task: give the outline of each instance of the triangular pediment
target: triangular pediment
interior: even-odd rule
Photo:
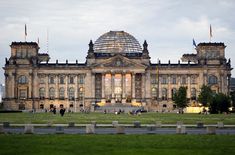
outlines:
[[[109,67],[118,68],[129,67],[133,68],[131,67],[142,68],[146,68],[147,66],[143,64],[136,62],[121,55],[117,55],[115,56],[105,60],[101,63],[100,64],[96,64],[92,67]]]

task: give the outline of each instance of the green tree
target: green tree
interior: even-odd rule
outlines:
[[[183,108],[187,107],[189,99],[188,101],[187,96],[187,87],[182,87],[182,85],[179,89],[179,90],[176,91],[173,97],[173,100],[174,102],[180,110],[180,113],[182,113]]]
[[[229,110],[230,104],[230,100],[229,96],[226,95],[222,93],[220,93],[213,95],[213,96],[210,103],[209,108],[211,113],[219,113],[228,112]]]
[[[198,97],[198,101],[201,103],[202,103],[203,106],[208,106],[208,103],[210,103],[212,98],[213,93],[210,87],[205,85],[204,84],[201,88],[201,91]]]

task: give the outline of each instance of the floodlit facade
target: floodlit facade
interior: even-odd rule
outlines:
[[[15,110],[32,109],[39,110],[63,107],[71,111],[78,111],[82,108],[94,110],[96,106],[142,106],[149,110],[161,111],[165,110],[169,111],[173,110],[175,106],[172,100],[172,96],[180,86],[187,86],[187,96],[190,100],[190,104],[194,105],[198,105],[197,98],[200,88],[203,84],[210,85],[213,91],[228,94],[231,75],[231,71],[230,60],[225,59],[225,50],[226,46],[222,43],[199,43],[196,47],[197,54],[184,54],[182,58],[185,63],[179,62],[173,65],[170,61],[164,65],[160,61],[157,63],[151,63],[148,48],[146,40],[141,47],[138,41],[131,35],[123,31],[111,31],[104,34],[97,39],[94,44],[90,41],[85,63],[69,63],[67,60],[66,63],[50,63],[48,54],[39,53],[39,47],[37,43],[33,42],[12,42],[11,46],[11,57],[6,59],[6,63],[4,67],[5,73],[5,89],[4,108]]]

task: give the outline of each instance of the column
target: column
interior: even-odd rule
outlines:
[[[135,98],[135,73],[132,73],[132,98]]]
[[[112,98],[116,97],[114,95],[115,84],[114,80],[115,78],[115,74],[111,73],[111,82],[112,94]]]
[[[142,93],[141,91],[142,95],[142,100],[146,98],[145,85],[145,80],[146,82],[145,78],[146,80],[146,74],[142,73],[142,75],[141,79],[142,77],[141,81],[142,79],[141,83],[142,87],[141,85],[142,89],[141,87]]]
[[[95,73],[92,73],[91,77],[92,81],[91,80],[91,85],[92,91],[91,89],[92,94],[92,98],[95,98]]]
[[[106,98],[105,97],[105,73],[102,73],[102,99]]]
[[[125,73],[122,73],[122,98],[126,98],[126,77]]]
[[[191,79],[190,81],[191,77],[192,76],[188,75],[187,80],[188,83],[187,84],[188,91],[187,96],[189,98],[191,98]]]
[[[47,73],[45,76],[45,98],[49,98],[49,92],[48,94],[49,88],[49,75]]]

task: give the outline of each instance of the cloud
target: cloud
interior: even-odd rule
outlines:
[[[47,28],[49,31],[49,53],[53,62],[57,59],[64,61],[67,59],[74,62],[77,58],[80,62],[84,62],[87,53],[89,40],[91,39],[95,40],[104,33],[111,30],[123,30],[130,33],[139,40],[141,45],[146,38],[149,44],[150,55],[154,61],[160,58],[162,62],[166,62],[170,59],[175,62],[180,58],[183,53],[193,53],[192,38],[199,42],[209,41],[209,25],[212,24],[213,32],[213,36],[212,41],[225,42],[227,46],[226,51],[226,57],[235,58],[235,53],[231,52],[235,50],[234,44],[235,26],[234,18],[235,14],[235,1],[231,0],[209,0],[205,1],[191,0],[179,0],[175,1],[171,0],[157,0],[153,1],[145,0],[121,0],[117,1],[105,0],[101,0],[97,1],[93,0],[70,0],[69,2],[65,0],[47,1],[49,0],[26,0],[22,1],[14,0],[9,1],[0,1],[1,18],[0,25],[0,58],[1,56],[0,66],[4,66],[4,57],[9,57],[10,53],[9,44],[13,41],[24,41],[24,24],[27,23],[28,32],[27,41],[37,41],[38,36],[40,39],[41,52],[47,51]],[[3,71],[1,68],[0,73],[0,82],[4,82]],[[232,67],[235,64],[232,58]]]

